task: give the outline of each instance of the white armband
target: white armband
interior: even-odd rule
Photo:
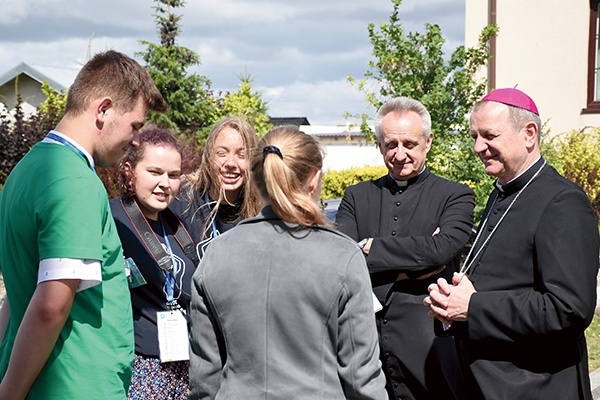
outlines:
[[[97,260],[85,259],[59,258],[48,258],[40,261],[38,275],[38,280],[37,284],[47,281],[66,279],[77,279],[81,281],[77,289],[79,291],[98,285],[102,282],[101,267],[101,262]]]

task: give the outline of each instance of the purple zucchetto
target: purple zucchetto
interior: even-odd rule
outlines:
[[[523,92],[515,88],[500,88],[502,89],[497,89],[489,93],[480,100],[483,101],[492,101],[501,103],[512,106],[518,107],[529,111],[539,116],[539,113],[536,105],[530,97]]]

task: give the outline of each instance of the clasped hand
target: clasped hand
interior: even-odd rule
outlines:
[[[476,290],[471,282],[465,274],[454,273],[452,280],[452,284],[448,283],[445,278],[440,278],[434,283],[428,286],[429,295],[424,299],[423,304],[429,308],[428,317],[439,319],[447,327],[451,326],[453,321],[467,321],[469,304],[471,296]]]

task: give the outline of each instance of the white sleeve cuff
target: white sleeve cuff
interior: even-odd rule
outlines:
[[[80,282],[77,291],[84,290],[102,283],[101,266],[101,262],[97,260],[83,259],[59,258],[48,258],[40,261],[38,275],[38,280],[37,284],[47,281],[66,279],[78,279]]]

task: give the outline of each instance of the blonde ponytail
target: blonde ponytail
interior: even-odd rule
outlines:
[[[276,214],[284,221],[304,226],[323,225],[331,225],[309,192],[308,185],[310,178],[322,168],[323,162],[323,148],[314,138],[300,131],[294,126],[282,126],[274,129],[265,135],[259,143],[253,155],[251,169],[258,188],[264,198],[269,200]]]

